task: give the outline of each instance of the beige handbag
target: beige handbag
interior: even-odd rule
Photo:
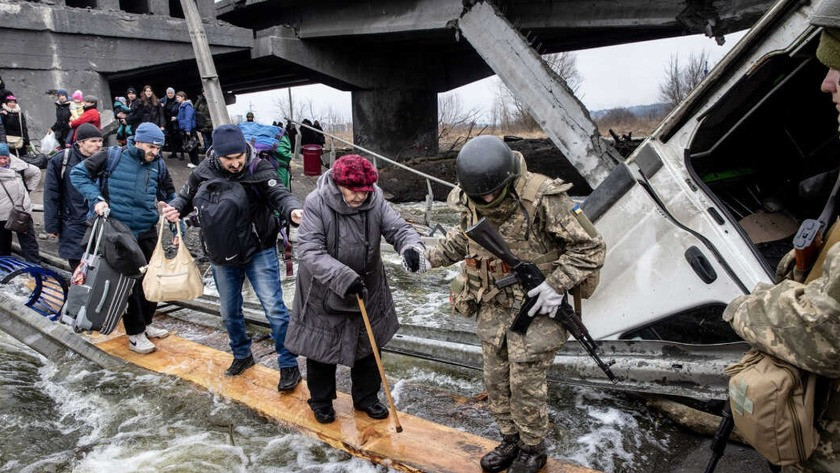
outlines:
[[[180,222],[176,225],[179,242],[176,257],[167,260],[162,243],[163,229],[166,224],[165,218],[161,217],[157,245],[148,264],[142,286],[146,299],[154,302],[191,300],[202,296],[204,287],[201,274],[188,249],[181,232]]]

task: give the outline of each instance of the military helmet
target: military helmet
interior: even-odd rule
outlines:
[[[518,177],[520,172],[519,163],[511,149],[499,138],[492,136],[480,136],[472,139],[465,144],[459,153],[456,160],[456,176],[460,186],[468,196],[477,197],[493,193],[503,188]]]

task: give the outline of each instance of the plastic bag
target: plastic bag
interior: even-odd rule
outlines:
[[[46,154],[50,154],[60,146],[52,131],[48,131],[46,135],[41,139],[40,144],[40,152]]]

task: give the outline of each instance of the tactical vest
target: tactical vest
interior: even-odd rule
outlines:
[[[515,188],[528,217],[517,207],[502,223],[493,221],[517,258],[534,263],[545,274],[552,272],[561,253],[551,236],[542,230],[544,225],[538,212],[543,195],[564,192],[572,186],[566,183],[558,184],[544,175],[527,173],[524,179],[516,179]],[[476,312],[478,304],[493,300],[503,307],[518,308],[526,297],[520,285],[516,284],[500,289],[495,286],[496,280],[510,273],[510,267],[474,242],[468,239],[464,271],[451,287],[451,301],[454,309],[463,315],[470,316]],[[468,208],[470,226],[479,220],[477,207],[461,192],[453,192],[450,197],[452,203]],[[590,235],[595,236],[596,232],[588,220],[581,213],[578,218]],[[590,296],[599,277],[596,272],[587,279],[589,288],[584,297]]]

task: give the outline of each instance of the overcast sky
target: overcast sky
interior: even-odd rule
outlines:
[[[587,108],[591,110],[647,104],[659,102],[659,86],[671,56],[676,53],[683,64],[691,54],[708,53],[710,69],[718,62],[746,32],[727,34],[724,46],[718,46],[714,40],[701,35],[689,36],[577,51],[577,67],[583,79],[577,94]],[[351,117],[351,105],[350,94],[322,85],[311,85],[292,88],[293,100],[300,103],[310,102],[315,113],[323,116],[330,107],[349,121]],[[287,97],[287,89],[239,95],[236,104],[228,107],[232,116],[243,115],[251,106],[259,122],[270,122],[279,119],[275,97]],[[494,76],[467,85],[454,90],[465,109],[478,109],[487,113],[492,107],[499,79]]]

